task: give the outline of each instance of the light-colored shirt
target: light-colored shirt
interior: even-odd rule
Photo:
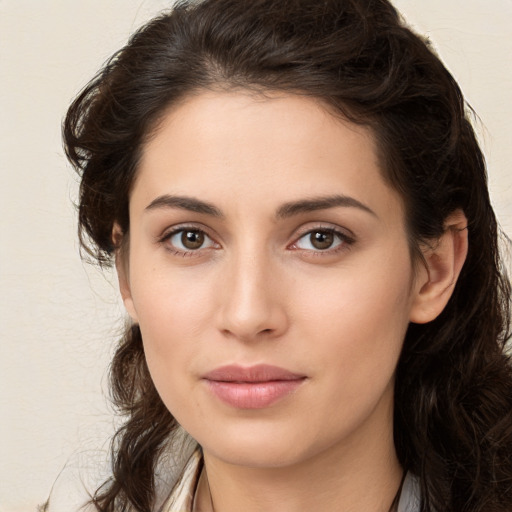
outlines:
[[[178,477],[170,482],[165,480],[165,464],[161,475],[157,480],[157,512],[193,512],[194,499],[200,475],[203,468],[203,461],[201,449],[192,447],[186,456],[183,468]],[[107,473],[98,474],[91,480],[92,470],[89,462],[89,469],[84,472],[88,466],[78,461],[74,468],[68,467],[58,479],[52,492],[47,512],[96,512],[96,507],[86,504],[92,496],[91,489],[96,489],[105,478]],[[419,484],[416,478],[410,472],[404,480],[398,506],[398,512],[420,512]]]
[[[162,512],[193,512],[193,508],[194,498],[199,478],[203,465],[201,452],[198,448],[193,453],[188,461],[180,478],[175,485],[168,500],[167,500],[162,508]],[[420,512],[419,486],[416,478],[410,474],[407,474],[403,484],[397,511],[400,512]]]

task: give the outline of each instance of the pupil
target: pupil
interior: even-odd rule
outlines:
[[[334,239],[333,233],[323,231],[319,231],[311,234],[310,240],[313,246],[318,249],[323,250],[327,249],[332,246]]]
[[[203,245],[204,241],[204,234],[200,232],[194,231],[187,231],[182,233],[182,244],[188,249],[198,249]]]

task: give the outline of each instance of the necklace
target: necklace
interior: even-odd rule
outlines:
[[[406,475],[406,471],[404,471],[398,488],[396,493],[394,497],[388,510],[388,512],[398,512],[398,506],[402,490]],[[207,473],[205,468],[203,466],[203,470],[205,475],[208,492],[211,512],[216,512],[214,505],[211,491],[210,487]]]

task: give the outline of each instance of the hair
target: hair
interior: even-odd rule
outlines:
[[[430,323],[409,325],[396,373],[394,420],[395,445],[400,463],[420,480],[422,512],[501,512],[512,510],[512,365],[505,346],[510,335],[510,285],[498,255],[499,229],[489,200],[485,162],[470,121],[473,115],[455,81],[427,41],[410,30],[388,0],[205,0],[180,2],[136,32],[125,47],[112,57],[69,107],[63,129],[66,154],[80,175],[79,231],[82,248],[102,265],[110,265],[118,247],[112,240],[113,227],[116,222],[125,237],[129,234],[129,197],[144,144],[157,128],[162,116],[186,97],[207,90],[294,93],[319,100],[333,113],[370,129],[377,143],[383,176],[403,199],[412,254],[418,255],[422,244],[433,242],[444,232],[444,222],[452,212],[461,208],[468,220],[469,251],[451,299],[440,316]],[[126,420],[112,443],[112,478],[97,490],[92,500],[99,512],[152,511],[155,503],[155,473],[158,461],[177,432],[178,424],[163,404],[151,380],[145,360],[139,326],[133,324],[119,344],[111,366],[113,401]]]

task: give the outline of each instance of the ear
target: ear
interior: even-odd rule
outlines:
[[[426,323],[433,320],[441,313],[448,302],[452,294],[467,255],[468,245],[467,218],[461,210],[457,210],[446,219],[444,232],[434,245],[422,249],[425,264],[418,268],[415,285],[415,295],[411,310],[410,321],[416,323]]]
[[[115,222],[112,232],[112,239],[115,249],[115,264],[117,273],[120,292],[126,310],[134,322],[138,322],[137,316],[132,298],[129,277],[128,244],[127,235],[123,234],[119,225]]]

